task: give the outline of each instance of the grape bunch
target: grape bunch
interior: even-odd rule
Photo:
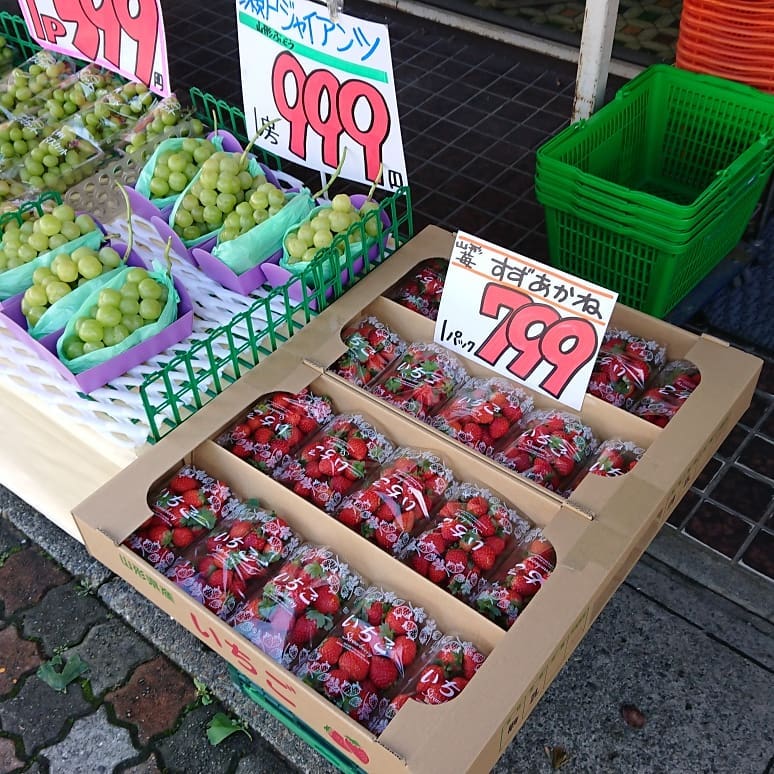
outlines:
[[[319,209],[310,220],[306,221],[284,239],[289,264],[306,263],[310,262],[320,249],[329,247],[337,234],[346,232],[351,226],[364,218],[368,212],[378,209],[378,204],[369,198],[358,211],[347,194],[338,194],[331,200],[331,205]],[[374,237],[378,234],[378,225],[370,218],[364,226],[367,236]],[[349,238],[350,243],[360,241],[360,235],[356,230]],[[342,243],[339,248],[343,253],[344,246]]]
[[[119,344],[138,328],[153,323],[159,319],[167,300],[168,290],[166,286],[149,275],[145,269],[137,267],[127,269],[124,281],[120,288],[103,288],[99,293],[96,305],[91,308],[87,316],[77,318],[74,327],[75,334],[65,341],[63,349],[65,356],[70,360],[97,350]]]
[[[175,214],[173,226],[176,233],[186,240],[194,240],[223,226],[225,218],[240,204],[251,199],[259,187],[267,184],[263,173],[253,176],[248,169],[247,159],[242,154],[235,152],[218,151],[205,161],[197,178],[181,201]],[[265,211],[269,216],[281,208],[270,204]],[[259,208],[250,206],[255,213],[264,212]],[[261,204],[263,199],[255,198],[256,205]],[[265,218],[262,214],[252,218],[257,222],[256,217]],[[275,193],[274,200],[279,201]]]
[[[82,114],[83,122],[90,135],[98,142],[110,140],[115,134],[128,124],[134,123],[153,105],[155,97],[144,84],[130,82],[120,88],[110,92],[88,107]]]
[[[182,192],[186,188],[202,166],[211,156],[217,152],[217,148],[210,140],[206,139],[189,137],[184,139],[179,150],[175,151],[165,151],[158,156],[149,185],[152,198],[161,198]]]
[[[85,163],[98,157],[101,151],[95,144],[80,136],[70,126],[62,126],[31,149],[25,158],[20,173],[21,181],[33,188],[53,190],[61,192],[81,180],[93,171],[92,165]]]
[[[28,189],[21,182],[14,180],[0,179],[0,202],[7,202],[14,199],[28,198]],[[0,262],[0,271],[2,271],[2,265]]]
[[[54,131],[56,124],[46,120],[42,117],[19,116],[19,118],[0,123],[0,162],[4,169],[14,165],[44,138]]]
[[[77,215],[70,205],[63,204],[56,207],[51,211],[34,220],[27,220],[21,225],[15,220],[11,220],[5,225],[2,240],[0,244],[0,272],[16,268],[33,260],[39,255],[56,249],[69,242],[97,228],[92,218],[86,214]]]
[[[184,117],[180,103],[175,96],[171,96],[161,101],[142,119],[138,123],[134,129],[127,137],[126,152],[132,154],[141,150],[145,145],[154,141],[164,135],[195,138],[203,136],[205,129],[204,124],[198,119]]]
[[[13,61],[14,55],[14,50],[8,43],[5,37],[0,35],[0,71],[2,71]]]
[[[49,307],[83,284],[121,265],[122,259],[118,252],[110,246],[105,245],[98,250],[83,245],[69,253],[63,252],[56,255],[48,267],[42,266],[35,269],[32,277],[33,283],[25,292],[22,298],[21,309],[30,327],[34,327]]]
[[[26,112],[31,106],[38,107],[40,103],[57,84],[65,76],[72,72],[72,67],[67,60],[54,58],[49,52],[39,52],[31,61],[26,70],[22,67],[16,68],[10,73],[4,88],[0,96],[0,105],[12,114],[22,107]]]
[[[60,121],[80,111],[118,86],[121,82],[116,75],[95,65],[89,65],[62,82],[52,91],[45,103],[45,109],[50,116]]]
[[[218,244],[235,239],[266,220],[284,207],[287,202],[287,197],[284,191],[268,181],[258,184],[244,201],[238,203],[223,219],[223,227],[218,236]]]

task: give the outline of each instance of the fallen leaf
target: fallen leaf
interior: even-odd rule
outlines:
[[[560,746],[556,746],[552,747],[548,746],[544,746],[545,753],[548,758],[552,768],[552,770],[556,771],[562,768],[567,763],[568,763],[571,757],[570,753],[564,748]]]
[[[252,738],[246,728],[244,723],[230,718],[224,713],[221,712],[214,715],[207,727],[207,736],[209,741],[212,746],[216,746],[233,734],[242,731],[250,738]]]
[[[632,704],[623,704],[621,707],[621,713],[624,720],[630,727],[637,729],[643,728],[646,722],[645,716],[639,708]]]
[[[88,665],[83,661],[78,654],[73,654],[65,664],[61,655],[57,654],[49,661],[41,664],[36,673],[39,678],[55,690],[63,693],[68,685],[89,669]]]

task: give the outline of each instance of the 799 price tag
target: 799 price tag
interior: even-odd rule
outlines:
[[[466,234],[458,232],[441,300],[435,331],[435,341],[465,357],[576,409],[581,408],[596,357],[617,298],[616,293]]]

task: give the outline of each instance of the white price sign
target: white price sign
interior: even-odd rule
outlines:
[[[375,181],[382,166],[381,187],[390,191],[408,183],[394,83],[388,27],[342,14],[334,22],[326,6],[305,0],[281,0],[271,3],[260,0],[237,0],[237,23],[244,107],[249,135],[254,136],[265,122],[280,119],[263,132],[257,143],[270,152],[323,173],[335,171],[346,149],[341,177],[366,184]]]
[[[536,391],[558,400],[574,409],[581,408],[594,363],[617,298],[616,293],[459,231],[456,238],[440,304],[435,331],[435,341]]]
[[[20,0],[20,6],[31,36],[44,48],[89,61],[118,73],[130,80],[140,81],[162,97],[171,95],[163,19],[159,0],[52,0]]]

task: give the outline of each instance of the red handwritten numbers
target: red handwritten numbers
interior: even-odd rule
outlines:
[[[72,43],[84,60],[96,61],[100,56],[117,69],[122,69],[122,56],[126,57],[125,49],[129,46],[136,47],[136,63],[133,68],[136,78],[149,86],[153,86],[159,16],[158,0],[52,0],[56,17],[43,12],[38,7],[39,0],[21,0],[26,4],[33,27],[34,36],[38,39],[55,45],[69,34],[64,22],[75,26]]]
[[[338,167],[340,138],[345,134],[362,148],[366,179],[376,180],[382,158],[382,149],[390,131],[391,122],[389,108],[382,94],[372,85],[356,78],[341,82],[330,70],[316,69],[307,74],[302,65],[291,52],[284,51],[275,58],[272,74],[272,90],[278,113],[290,123],[289,150],[301,159],[307,158],[307,137],[309,128],[322,139],[322,160],[328,167]],[[368,115],[367,125],[363,127],[363,113]]]
[[[480,314],[498,320],[503,309],[508,310],[474,354],[492,366],[511,349],[517,353],[507,366],[508,371],[520,379],[527,379],[541,364],[548,364],[550,372],[540,383],[540,387],[553,397],[559,397],[574,377],[594,356],[599,342],[594,324],[580,317],[562,317],[554,307],[534,301],[525,293],[494,283],[488,283],[484,289],[480,306]]]

